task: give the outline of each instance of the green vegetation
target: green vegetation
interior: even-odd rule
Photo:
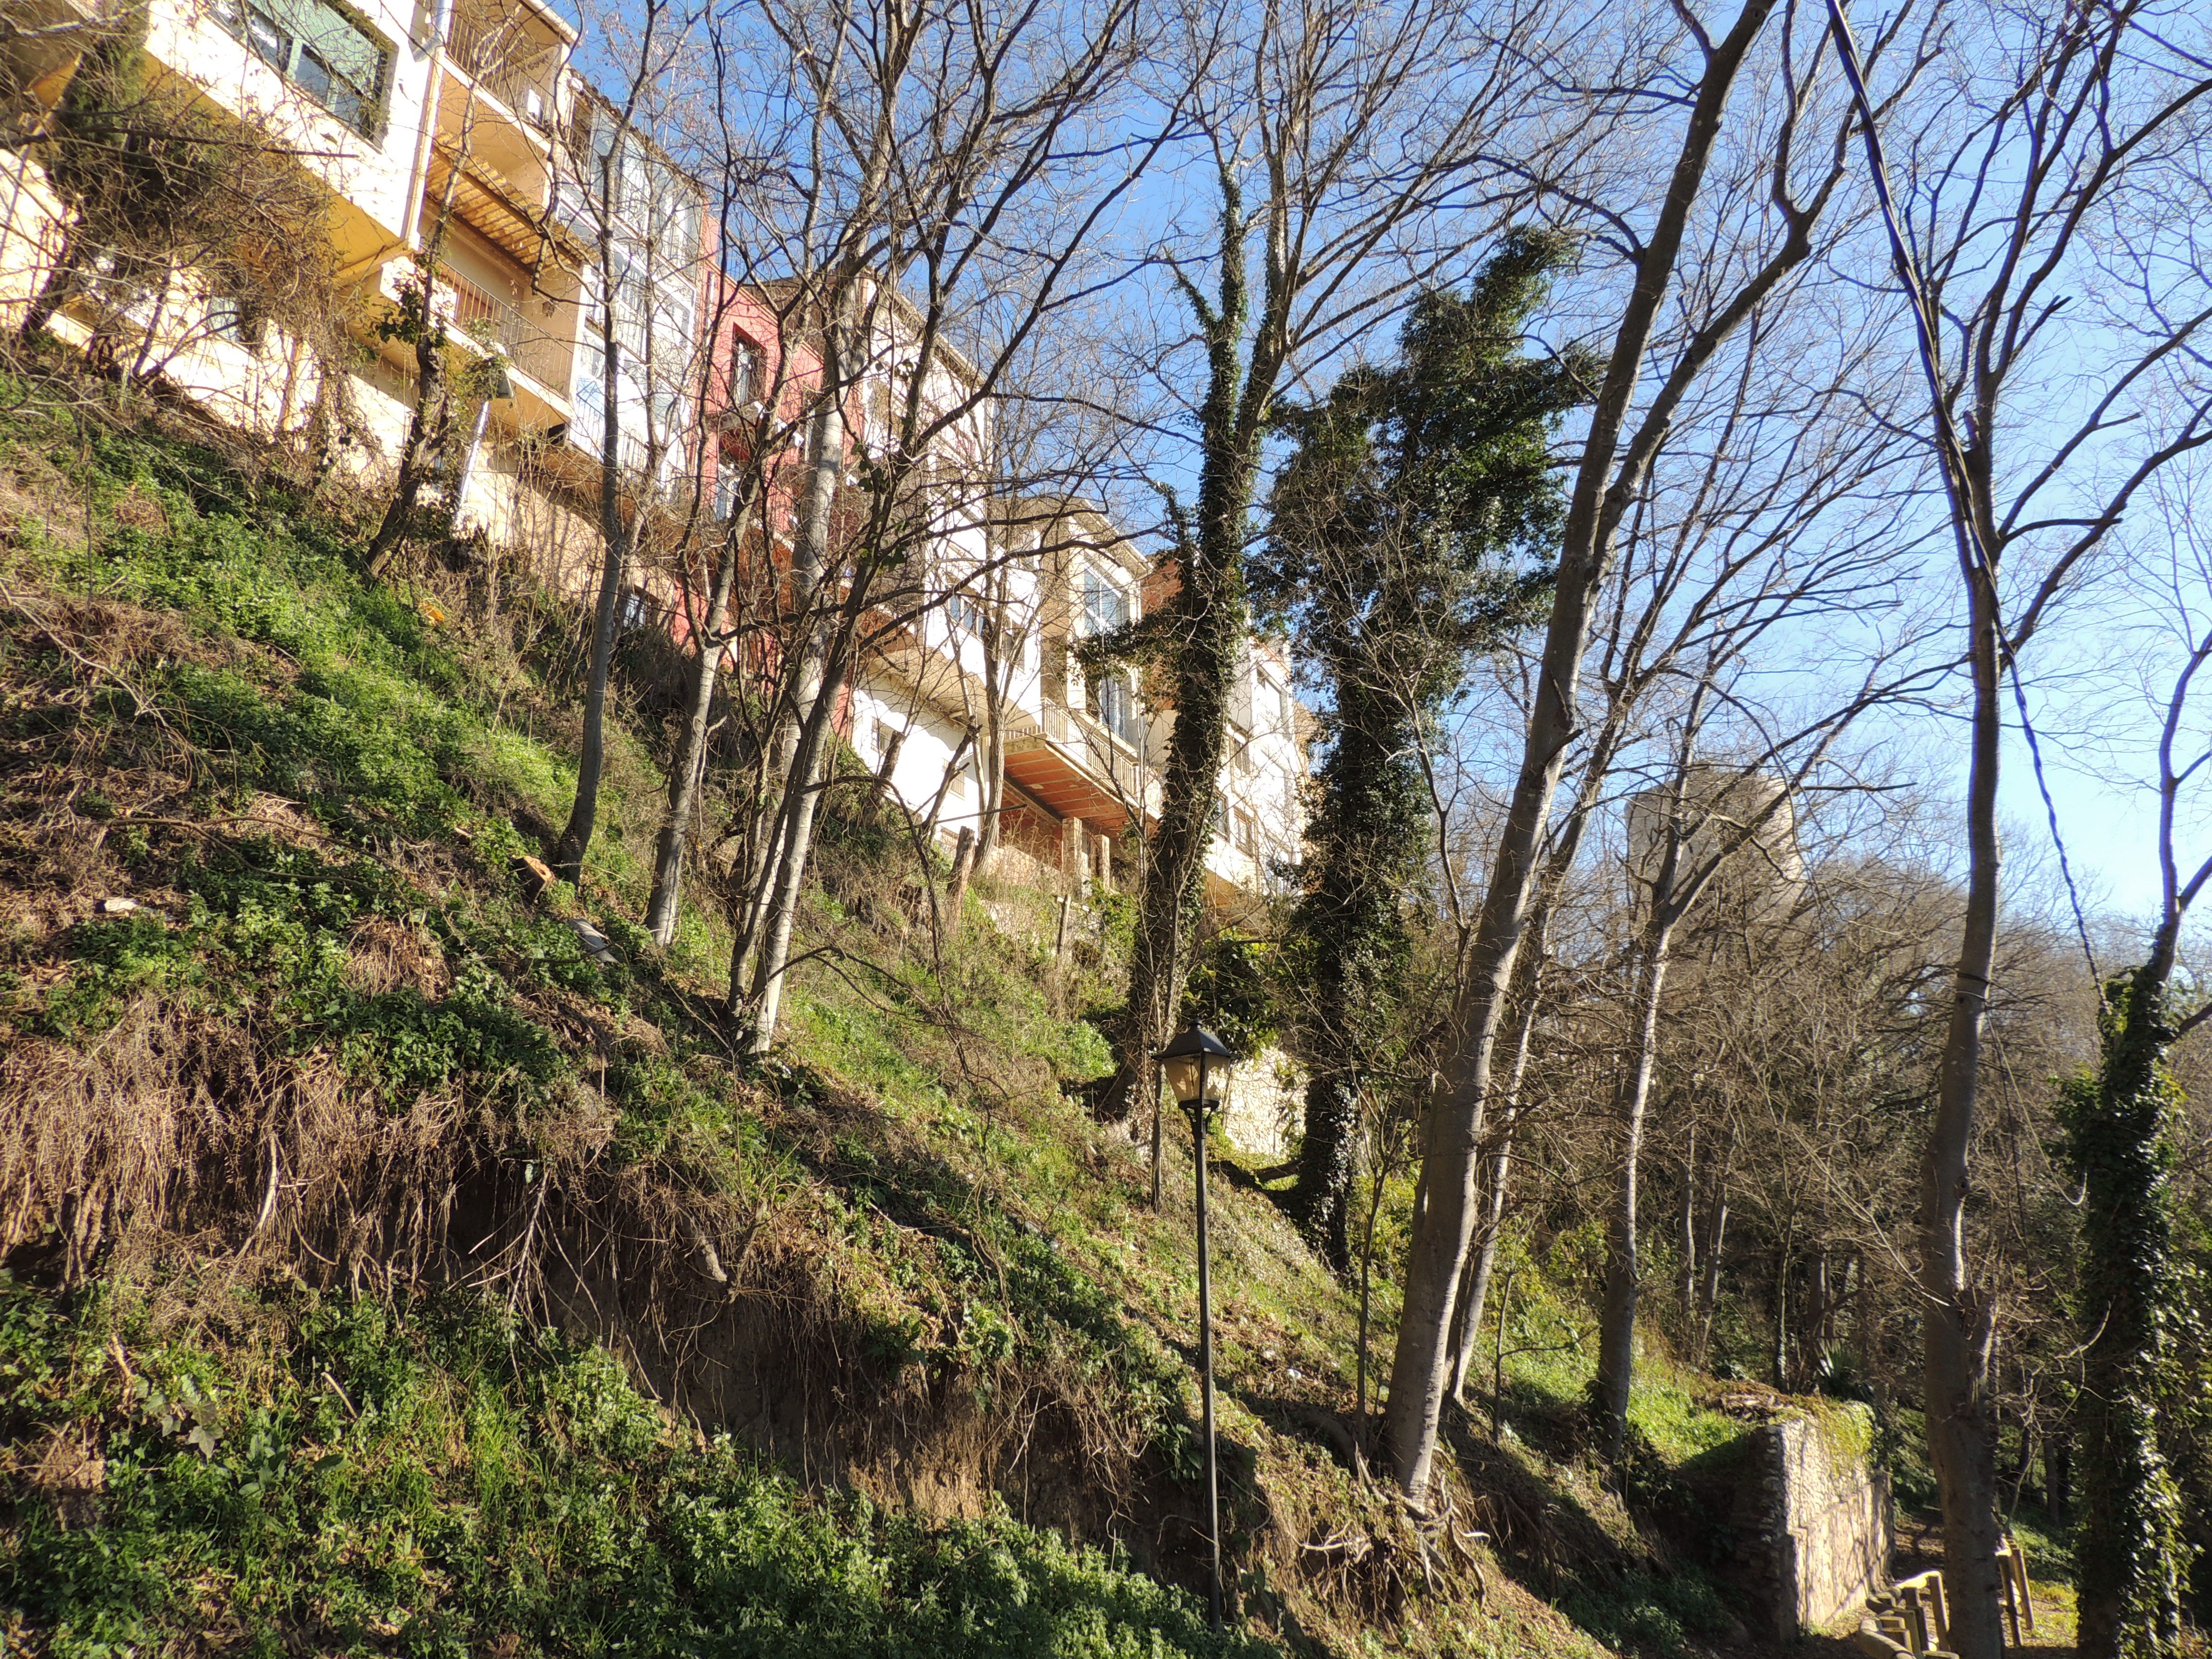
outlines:
[[[1488,1348],[1462,1448],[1507,1566],[1484,1595],[1348,1468],[1357,1310],[1271,1202],[1226,1170],[1214,1213],[1225,1512],[1246,1634],[1216,1642],[1203,1627],[1189,1484],[1196,1479],[1189,1162],[1172,1135],[1165,1209],[1149,1211],[1142,1155],[1060,1094],[1109,1068],[1104,1038],[1133,927],[1112,902],[1058,963],[1032,896],[978,886],[963,930],[933,937],[899,888],[908,851],[859,818],[830,824],[782,1049],[763,1067],[734,1067],[715,1018],[728,936],[705,902],[663,953],[641,933],[661,735],[643,723],[615,731],[602,818],[581,884],[534,894],[515,864],[560,823],[572,782],[574,622],[556,597],[510,583],[500,614],[482,614],[465,574],[428,568],[397,587],[358,580],[368,508],[219,453],[172,423],[93,414],[4,418],[0,481],[15,526],[1,574],[0,735],[10,758],[0,839],[0,1133],[24,1153],[0,1170],[11,1275],[0,1281],[1,1627],[60,1655],[148,1650],[209,1634],[239,1650],[430,1653],[1228,1654],[1273,1639],[1310,1652],[1676,1652],[1729,1629],[1704,1561],[1652,1541],[1697,1504],[1697,1469],[1740,1432],[1702,1382],[1655,1359],[1634,1396],[1640,1459],[1625,1492],[1601,1479],[1579,1437],[1589,1367],[1578,1234],[1506,1263],[1504,1447],[1487,1448]],[[1229,938],[1197,983],[1229,1016],[1257,1020],[1260,947]],[[1377,1317],[1387,1330],[1410,1191],[1399,1174],[1382,1211]],[[1349,1529],[1367,1542],[1351,1565],[1308,1547]],[[611,964],[586,948],[580,918],[613,943]]]
[[[731,1444],[678,1429],[606,1352],[522,1326],[495,1304],[448,1292],[386,1304],[293,1288],[252,1296],[210,1285],[166,1286],[151,1297],[109,1286],[58,1304],[46,1293],[0,1278],[0,1432],[39,1455],[30,1484],[46,1493],[0,1549],[0,1601],[41,1630],[56,1656],[96,1656],[156,1648],[184,1631],[240,1652],[279,1654],[302,1638],[319,1647],[431,1656],[533,1652],[779,1656],[1055,1656],[1095,1659],[1256,1651],[1252,1642],[1211,1637],[1197,1603],[1099,1554],[998,1516],[933,1528],[885,1514],[859,1497],[816,1499]]]
[[[71,779],[58,814],[23,793],[0,860],[9,890],[2,1012],[18,1034],[3,1109],[27,1145],[33,1116],[97,1149],[113,1131],[101,1055],[147,1056],[155,1027],[194,1064],[246,1065],[272,1094],[226,1128],[149,1090],[138,1108],[188,1153],[228,1163],[241,1190],[213,1246],[240,1246],[264,1174],[291,1210],[303,1267],[331,1252],[330,1189],[372,1164],[379,1123],[440,1126],[410,1169],[375,1170],[395,1204],[471,1179],[562,1194],[602,1237],[684,1207],[732,1261],[763,1231],[815,1256],[800,1291],[868,1388],[926,1395],[952,1383],[1075,1414],[1110,1486],[1146,1458],[1190,1464],[1186,1370],[1150,1330],[1130,1328],[1091,1258],[1109,1237],[1054,1085],[1103,1068],[1097,1031],[1048,1009],[1034,949],[997,939],[870,973],[823,972],[795,1000],[793,1054],[757,1081],[730,1068],[704,1009],[726,943],[698,915],[665,957],[633,927],[653,787],[649,733],[624,733],[585,884],[531,901],[513,866],[568,789],[558,655],[528,648],[555,600],[524,593],[512,652],[447,622],[466,599],[430,583],[399,592],[356,579],[361,518],[153,427],[23,416],[4,434],[19,501],[68,487],[89,540],[24,514],[8,571],[7,737],[33,780]],[[52,1165],[10,1170],[32,1278],[10,1283],[16,1446],[78,1433],[112,1474],[99,1528],[71,1530],[18,1459],[21,1527],[1,1536],[9,1601],[65,1651],[145,1641],[216,1616],[440,1652],[501,1638],[589,1651],[616,1620],[644,1652],[765,1620],[789,1633],[726,1650],[773,1652],[815,1638],[839,1651],[1107,1652],[1211,1650],[1181,1593],[1006,1520],[894,1523],[856,1504],[814,1507],[726,1445],[692,1445],[661,1423],[608,1358],[506,1315],[536,1304],[548,1263],[520,1264],[482,1296],[383,1302],[292,1289],[282,1257],[239,1258],[250,1285],[276,1272],[280,1288],[150,1335],[145,1258],[194,1213],[191,1170],[104,1165],[88,1201],[115,1255],[75,1290],[64,1234],[78,1218]],[[592,1376],[605,1383],[617,1437],[580,1440],[548,1400]],[[471,1243],[427,1224],[417,1206],[380,1243],[434,1254]],[[333,1435],[319,1390],[351,1396],[376,1431]],[[108,1342],[155,1403],[88,1375]],[[594,961],[568,917],[592,918],[623,959]],[[311,1124],[283,1109],[286,1091],[349,1109]],[[204,1328],[249,1317],[257,1335],[243,1348]],[[1009,1158],[1025,1170],[1016,1203],[990,1177]],[[587,1543],[623,1538],[620,1583]],[[483,1424],[527,1451],[477,1455]],[[824,938],[854,925],[817,894]],[[126,891],[138,908],[111,916],[89,899]],[[58,917],[27,900],[79,890]],[[97,1567],[120,1552],[143,1565],[118,1577]],[[88,834],[106,863],[70,861]],[[483,1505],[486,1481],[527,1498]]]

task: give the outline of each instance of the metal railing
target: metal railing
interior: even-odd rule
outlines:
[[[574,355],[574,342],[555,335],[512,306],[499,300],[484,289],[448,268],[441,273],[441,284],[453,294],[453,325],[480,343],[501,349],[513,368],[563,398],[569,395]]]
[[[454,63],[520,116],[548,131],[556,118],[556,81],[562,52],[559,45],[535,41],[525,33],[520,9],[500,11],[470,5],[457,11],[448,35],[447,50]]]

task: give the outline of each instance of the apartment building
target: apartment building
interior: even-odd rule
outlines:
[[[864,668],[854,703],[877,717],[853,731],[854,745],[872,764],[891,754],[893,786],[911,811],[931,811],[946,843],[995,805],[1006,872],[1044,885],[1121,887],[1139,833],[1156,829],[1163,801],[1162,774],[1175,711],[1152,701],[1137,672],[1126,665],[1085,668],[1079,644],[1133,621],[1171,592],[1152,562],[1097,504],[1073,498],[1032,498],[997,505],[987,575],[947,582],[927,623]],[[1231,908],[1272,892],[1302,844],[1310,717],[1296,702],[1289,665],[1273,643],[1253,638],[1241,653],[1231,705],[1229,746],[1206,864],[1208,901]],[[992,800],[992,718],[995,718],[1000,789]]]
[[[288,150],[319,187],[338,291],[353,302],[355,335],[368,351],[346,372],[354,464],[371,471],[394,465],[416,404],[414,349],[377,325],[397,315],[404,288],[434,255],[433,308],[461,351],[484,362],[465,398],[466,447],[450,483],[456,526],[536,549],[550,579],[572,584],[592,563],[599,526],[591,506],[609,400],[599,316],[611,302],[619,345],[613,399],[623,462],[635,471],[655,456],[659,484],[683,475],[691,422],[683,394],[694,362],[702,270],[711,259],[697,187],[614,114],[572,67],[576,26],[537,0],[152,0],[145,44],[156,76]],[[82,284],[53,321],[57,331],[78,341],[119,323],[144,331],[164,378],[231,424],[273,434],[299,427],[323,388],[301,342],[259,327],[228,295],[196,289],[194,272],[174,270],[151,285]],[[8,235],[0,245],[0,327],[52,271],[65,228],[55,194],[20,154],[7,180]],[[96,21],[100,0],[40,0],[51,12]],[[8,77],[59,96],[56,65],[41,83]]]
[[[271,135],[318,184],[341,288],[355,296],[361,359],[345,371],[365,470],[395,463],[416,402],[414,348],[385,329],[422,266],[434,263],[433,308],[483,371],[469,377],[462,415],[466,447],[447,486],[457,526],[527,550],[544,579],[579,592],[594,578],[600,548],[596,497],[610,407],[634,507],[659,501],[676,519],[696,489],[709,524],[728,517],[764,397],[786,414],[755,533],[770,561],[788,555],[799,417],[822,367],[786,295],[723,277],[700,191],[576,72],[577,27],[542,0],[152,0],[146,45],[158,71],[226,115]],[[1083,671],[1073,647],[1138,616],[1170,582],[1094,503],[1006,499],[994,476],[992,412],[971,364],[941,345],[916,386],[917,317],[894,292],[873,304],[863,362],[840,421],[846,489],[885,462],[911,398],[933,435],[903,468],[902,559],[884,579],[838,726],[856,753],[946,846],[996,817],[1008,872],[1066,889],[1120,885],[1136,829],[1157,822],[1170,710],[1149,707],[1133,672]],[[299,427],[321,389],[302,349],[173,270],[153,294],[86,285],[54,319],[57,331],[82,343],[121,313],[160,342],[164,376],[232,425],[274,434]],[[1299,842],[1305,732],[1280,656],[1256,640],[1244,653],[1207,874],[1217,900],[1261,892]],[[57,195],[19,151],[0,185],[0,328],[52,271],[66,226]],[[697,625],[707,551],[698,546],[636,574],[629,622],[659,621],[681,639]],[[44,36],[40,53],[0,54],[0,118],[32,131],[67,87],[74,54]],[[26,0],[51,19],[96,21],[101,0]]]

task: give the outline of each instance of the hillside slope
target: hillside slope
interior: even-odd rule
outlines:
[[[1088,1013],[1112,1000],[1116,945],[1110,908],[1060,963],[1019,922],[1033,895],[977,892],[962,929],[939,935],[913,890],[913,854],[859,811],[832,826],[782,1054],[750,1074],[732,1066],[715,1018],[724,951],[710,874],[668,953],[635,928],[659,796],[651,722],[624,731],[583,888],[535,894],[516,865],[566,813],[575,718],[574,617],[556,597],[485,580],[483,549],[381,587],[359,579],[360,507],[169,415],[40,407],[48,387],[12,384],[0,422],[0,1619],[30,1650],[1006,1654],[1602,1651],[1597,1638],[1668,1650],[1729,1627],[1689,1553],[1659,1552],[1559,1434],[1582,1382],[1571,1312],[1540,1291],[1516,1310],[1510,1396],[1526,1439],[1462,1451],[1482,1477],[1440,1542],[1425,1543],[1350,1461],[1356,1306],[1233,1166],[1215,1208],[1226,1519],[1244,1630],[1217,1639],[1204,1628],[1188,1159],[1176,1160],[1157,1214],[1139,1152],[1060,1094],[1106,1065]],[[1717,1444],[1731,1427],[1664,1376],[1638,1397],[1660,1464]],[[656,659],[638,644],[627,690],[649,708]]]

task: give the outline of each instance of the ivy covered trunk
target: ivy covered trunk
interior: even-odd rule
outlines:
[[[1175,643],[1173,676],[1174,721],[1163,778],[1163,807],[1149,847],[1132,966],[1129,1000],[1104,1114],[1109,1121],[1158,1109],[1155,1054],[1170,1036],[1186,978],[1225,748],[1224,710],[1248,619],[1241,577],[1242,538],[1256,464],[1257,433],[1245,449],[1224,441],[1225,454],[1209,455],[1201,489],[1200,532],[1186,548],[1169,615]]]
[[[1140,1110],[1153,1114],[1153,1199],[1159,1199],[1158,1085],[1155,1054],[1171,1034],[1189,965],[1189,944],[1202,900],[1205,865],[1226,746],[1225,720],[1230,691],[1249,620],[1243,577],[1245,539],[1273,386],[1280,369],[1278,274],[1271,264],[1264,325],[1247,362],[1243,348],[1250,302],[1243,256],[1248,221],[1233,178],[1224,177],[1218,300],[1211,304],[1194,289],[1186,289],[1208,352],[1207,392],[1200,410],[1201,461],[1195,523],[1179,525],[1176,588],[1156,629],[1170,689],[1173,723],[1164,768],[1158,822],[1146,846],[1127,1006],[1117,1036],[1115,1068],[1099,1107],[1106,1121],[1121,1121]]]
[[[2079,1650],[2083,1659],[2148,1659],[2176,1652],[2179,1638],[2179,1499],[2159,1440],[2158,1408],[2165,1345],[2162,1328],[2172,1242],[2168,1185],[2171,1150],[2167,1128],[2180,1097],[2162,1061],[2173,1034],[2166,1016],[2166,974],[2154,966],[2122,975],[2107,984],[2100,1070],[2063,1085],[2061,1107],[2067,1155],[2084,1190],[2081,1291],[2084,1322],[2091,1327],[2075,1430],[2080,1463],[2080,1516],[2076,1542]]]
[[[1418,736],[1401,700],[1376,695],[1352,672],[1333,675],[1339,699],[1332,718],[1336,739],[1322,770],[1321,802],[1308,830],[1309,862],[1321,873],[1303,900],[1292,926],[1302,971],[1310,981],[1305,1043],[1310,1070],[1296,1183],[1284,1206],[1330,1266],[1342,1272],[1350,1261],[1348,1227],[1360,1127],[1360,1105],[1376,1049],[1388,1042],[1389,1023],[1399,1006],[1409,946],[1400,908],[1413,874],[1407,867],[1422,847],[1419,775],[1406,757]]]

